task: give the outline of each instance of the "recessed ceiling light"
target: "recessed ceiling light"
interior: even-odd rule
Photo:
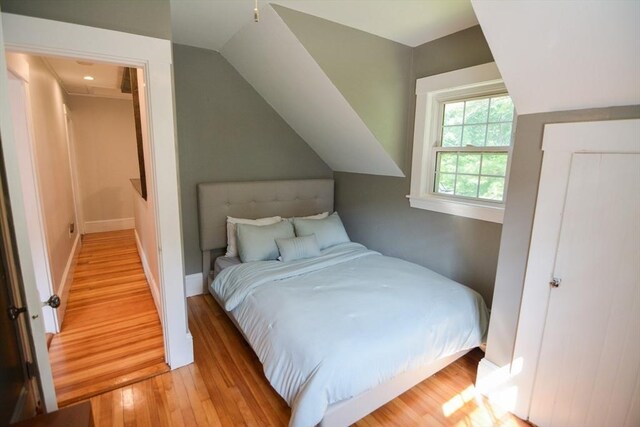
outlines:
[[[95,78],[89,75],[87,75],[83,77],[84,80],[93,81],[94,79]]]

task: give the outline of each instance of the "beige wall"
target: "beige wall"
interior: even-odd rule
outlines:
[[[69,234],[69,224],[76,221],[75,216],[72,184],[63,105],[66,101],[66,95],[41,58],[33,56],[24,56],[29,65],[29,87],[36,167],[48,249],[51,274],[55,292],[60,294],[66,266],[72,253],[76,233]]]
[[[138,83],[140,90],[140,109],[146,174],[147,196],[146,202],[130,185],[130,192],[133,193],[135,218],[135,228],[141,251],[140,255],[145,265],[145,271],[161,321],[163,320],[161,291],[159,279],[159,269],[158,262],[155,208],[154,179],[151,159],[152,155],[148,130],[148,119],[146,95],[144,88],[144,72],[138,68]]]
[[[406,110],[407,134],[403,144],[407,177],[403,178],[388,177],[338,172],[334,174],[336,195],[335,205],[351,238],[386,255],[398,257],[424,266],[480,292],[488,306],[492,299],[501,229],[499,224],[410,207],[406,196],[409,192],[415,104],[415,79],[491,62],[493,58],[479,26],[470,28],[424,44],[413,49],[411,75],[406,77],[411,83],[411,92]],[[358,67],[357,62],[344,62],[341,66],[348,68]],[[375,52],[370,52],[370,57],[375,57]],[[327,45],[327,49],[338,47]]]
[[[202,272],[202,254],[199,246],[196,186],[200,182],[324,178],[332,176],[332,171],[306,143],[219,53],[209,50],[174,44],[173,49],[175,96],[177,123],[182,229],[183,234],[185,271],[187,275]]]
[[[130,193],[131,189],[130,179],[139,177],[133,107],[131,99],[115,99],[79,96],[69,96],[69,107],[73,130],[73,142],[75,149],[82,216],[84,222],[104,221],[133,218],[134,208]]]

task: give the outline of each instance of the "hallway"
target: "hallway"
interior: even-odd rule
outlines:
[[[163,329],[137,251],[134,230],[117,231],[83,235],[82,245],[69,295],[67,308],[61,332],[53,337],[49,351],[58,404],[62,406],[169,371],[164,359]]]

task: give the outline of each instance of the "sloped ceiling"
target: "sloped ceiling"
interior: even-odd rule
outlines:
[[[260,25],[247,24],[226,43],[221,53],[261,95],[318,154],[334,171],[339,171],[396,176],[403,176],[402,172],[358,115],[281,18],[270,6],[264,6],[261,12]]]
[[[219,51],[280,115],[333,170],[377,175],[404,176],[402,170],[405,166],[408,110],[411,105],[411,47],[477,24],[469,0],[342,0],[338,1],[316,0],[259,0],[260,23],[253,23],[253,0],[171,0],[173,42]],[[338,34],[348,34],[351,45],[342,51]]]
[[[407,135],[407,119],[412,102],[413,82],[411,78],[412,48],[399,43],[339,24],[273,4],[274,9],[358,115],[392,159],[402,168],[404,164]]]
[[[267,4],[276,4],[360,30],[410,46],[416,46],[478,24],[469,0],[274,0],[270,1],[258,0],[258,6],[261,11]],[[173,42],[219,51],[231,37],[253,18],[254,0],[170,0],[171,10]]]
[[[640,1],[576,1],[558,0],[551,2],[529,1],[472,0],[473,7],[508,90],[519,114],[640,104]]]
[[[469,0],[375,0],[371,1],[355,0],[341,0],[337,1],[317,0],[272,0],[272,4],[281,5],[294,10],[353,28],[412,47],[416,46],[473,26],[478,24]]]

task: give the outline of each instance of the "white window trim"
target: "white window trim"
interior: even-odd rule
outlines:
[[[454,97],[477,96],[479,91],[489,94],[504,92],[505,87],[496,65],[494,62],[419,79],[416,83],[416,116],[414,134],[410,195],[407,196],[411,207],[493,222],[502,223],[504,215],[504,204],[471,200],[455,199],[434,194],[430,190],[432,182],[429,172],[433,154],[433,145],[438,138],[441,103]],[[505,184],[505,196],[508,185],[510,163],[509,159]]]

